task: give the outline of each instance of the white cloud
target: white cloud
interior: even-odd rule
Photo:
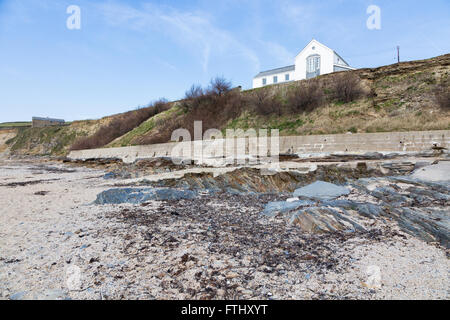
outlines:
[[[279,6],[281,15],[285,23],[286,23],[295,27],[297,32],[304,34],[310,34],[312,30],[316,25],[318,14],[318,2],[314,2],[314,4],[308,3],[304,3],[294,2],[290,0],[282,0]]]
[[[127,5],[120,4],[113,2],[108,2],[98,5],[99,10],[109,24],[120,27],[124,27],[138,31],[146,32],[150,31],[155,32],[159,32],[168,36],[173,41],[191,51],[198,56],[205,72],[208,70],[210,59],[212,55],[240,56],[250,62],[253,66],[255,70],[259,70],[260,63],[258,58],[252,49],[237,39],[229,32],[216,26],[213,18],[206,13],[200,11],[192,12],[180,11],[170,7],[164,6],[158,6],[151,4],[146,4],[138,9]]]
[[[155,63],[156,63],[163,66],[167,69],[169,69],[173,71],[177,71],[179,69],[176,66],[162,59],[158,58],[154,58]]]
[[[260,41],[265,52],[274,57],[276,62],[283,66],[290,65],[292,65],[294,62],[295,55],[283,46],[277,43],[268,41]]]

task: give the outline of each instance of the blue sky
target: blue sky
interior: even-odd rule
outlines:
[[[209,0],[168,1],[82,0],[0,0],[0,121],[30,120],[32,116],[50,116],[68,120],[96,118],[133,109],[161,97],[171,100],[180,98],[194,82],[205,86],[213,76],[222,75],[244,88],[250,88],[252,77],[260,71],[292,64],[295,56],[313,37],[336,51],[354,67],[374,67],[394,63],[396,58],[395,47],[400,44],[402,60],[424,59],[450,52],[450,0],[413,1],[409,0],[382,1],[372,0],[297,1],[293,0],[264,1],[250,0],[213,1]],[[78,5],[81,10],[81,30],[69,30],[66,26],[67,15],[66,10],[69,5]],[[370,30],[365,26],[369,15],[365,12],[371,3],[381,8],[381,30]]]

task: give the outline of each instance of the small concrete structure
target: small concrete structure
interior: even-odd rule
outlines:
[[[32,120],[32,127],[35,128],[39,128],[53,126],[61,126],[65,124],[65,120],[59,119],[47,118],[37,117],[33,117]]]

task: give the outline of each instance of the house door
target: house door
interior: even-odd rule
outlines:
[[[306,67],[306,79],[314,78],[315,77],[320,75],[320,55],[316,54],[315,55],[311,55],[307,57],[306,62],[307,66]]]

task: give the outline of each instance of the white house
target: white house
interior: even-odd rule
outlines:
[[[253,78],[253,89],[267,85],[299,80],[308,79],[324,74],[341,71],[354,70],[344,59],[333,50],[314,39],[295,57],[295,64],[290,66],[275,69],[261,72]]]

